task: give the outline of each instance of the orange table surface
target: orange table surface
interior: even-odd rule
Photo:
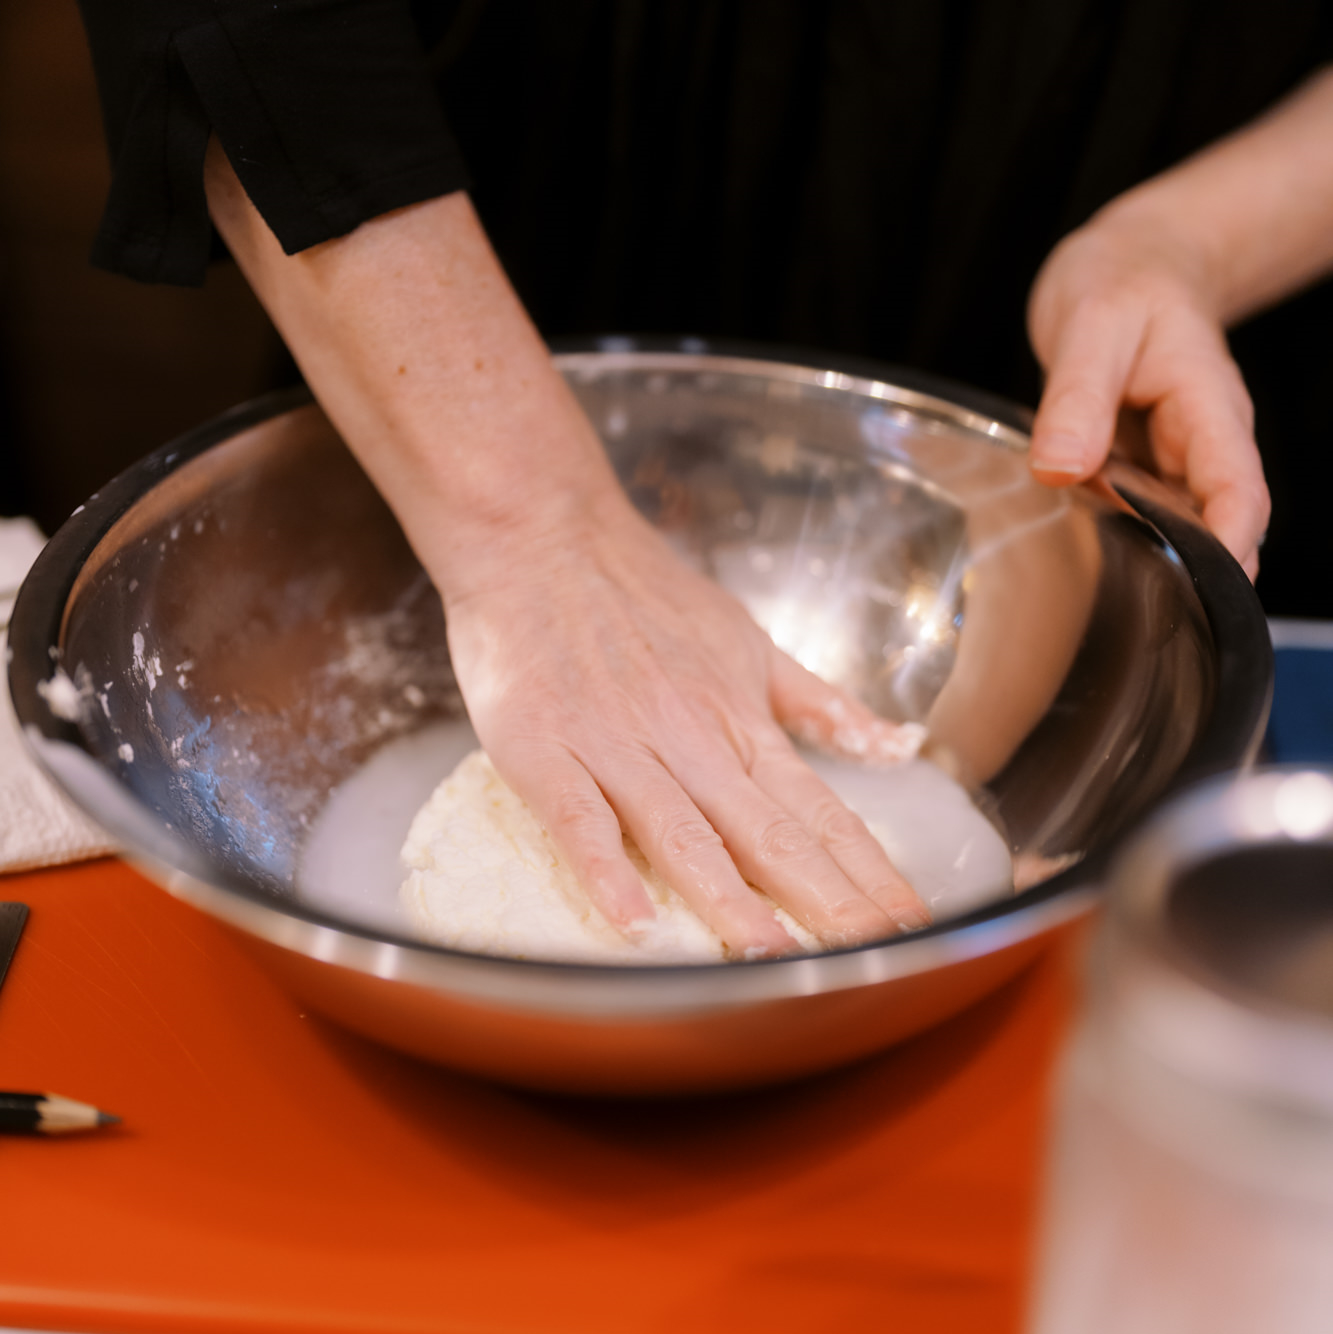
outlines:
[[[229,930],[171,898],[116,861],[0,878],[0,899],[28,902],[32,915],[0,997],[0,1088],[49,1090],[96,1103],[123,1116],[123,1126],[73,1138],[0,1138],[0,1325],[85,1331],[445,1331],[624,1334],[629,1331],[864,1330],[998,1334],[1020,1328],[1045,1129],[1048,1078],[1073,998],[1070,942],[1056,943],[1014,983],[962,1016],[863,1065],[787,1088],[675,1104],[574,1101],[492,1087],[398,1056],[302,1013]]]

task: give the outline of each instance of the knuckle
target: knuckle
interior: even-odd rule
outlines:
[[[608,850],[596,850],[575,862],[576,872],[586,889],[604,913],[615,912],[616,906],[641,893],[645,883],[622,851],[616,857]]]
[[[888,917],[869,899],[862,896],[844,898],[827,906],[827,913],[829,924],[833,930],[850,938],[856,938],[872,934],[884,928]]]
[[[757,717],[749,724],[746,734],[746,753],[748,757],[748,770],[752,772],[771,765],[783,763],[797,753],[790,734],[782,723],[775,721],[776,706],[771,697],[764,705],[769,711],[765,716]]]
[[[1071,423],[1080,423],[1086,419],[1106,417],[1116,410],[1117,405],[1107,393],[1084,380],[1075,380],[1057,388],[1048,406],[1047,419],[1048,423],[1064,425]]]
[[[577,791],[567,791],[556,794],[549,808],[549,819],[552,826],[567,831],[585,834],[603,831],[612,814],[604,799],[592,793]]]
[[[869,832],[863,820],[847,807],[834,800],[827,800],[818,804],[814,809],[811,816],[813,826],[823,841],[830,844],[842,845],[854,842],[869,836]]]
[[[773,867],[797,858],[806,857],[816,850],[816,843],[811,833],[795,819],[783,816],[775,818],[759,831],[755,844],[755,856],[762,866]]]
[[[585,851],[578,859],[578,870],[586,880],[594,884],[601,884],[614,878],[619,868],[609,855],[600,850]]]
[[[1108,286],[1096,285],[1081,293],[1071,305],[1068,314],[1069,324],[1100,330],[1117,323],[1123,316],[1125,307],[1131,301],[1125,284]]]
[[[697,816],[688,816],[676,819],[665,825],[660,834],[660,841],[663,852],[668,858],[684,860],[694,857],[701,853],[713,851],[722,848],[722,840],[716,831],[704,818]]]
[[[758,731],[751,739],[750,762],[746,770],[752,775],[775,772],[791,765],[796,759],[796,753],[787,732],[779,727],[771,726]],[[785,721],[799,735],[809,734],[815,741],[827,731],[831,721],[824,709],[808,709],[798,712],[793,711]]]
[[[721,720],[721,729],[743,769],[748,773],[752,773],[760,760],[761,748],[748,729],[733,724],[731,718],[725,717]]]

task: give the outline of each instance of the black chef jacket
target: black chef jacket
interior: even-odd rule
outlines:
[[[1255,116],[1333,55],[1333,5],[1311,0],[924,0],[337,0],[82,0],[116,169],[95,261],[150,281],[200,282],[211,244],[200,173],[208,134],[216,133],[250,196],[289,252],[344,233],[371,215],[467,186],[522,298],[545,335],[616,331],[682,332],[786,342],[904,362],[1033,402],[1040,383],[1024,334],[1025,295],[1053,243],[1112,197]],[[1323,487],[1333,432],[1333,303],[1327,286],[1239,334],[1235,345],[1256,398],[1269,475],[1290,531],[1266,561],[1301,565],[1315,540],[1298,508]]]

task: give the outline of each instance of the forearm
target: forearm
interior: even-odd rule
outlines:
[[[286,340],[317,397],[392,507],[446,597],[486,574],[486,552],[513,547],[495,536],[503,533],[515,541],[540,541],[543,533],[591,521],[620,503],[620,493],[602,450],[512,290],[464,194],[449,195],[375,219],[348,236],[287,256],[244,193],[220,148],[210,147],[206,179],[210,210],[229,247]]]
[[[1094,219],[1094,223],[1158,233],[1160,243],[1179,246],[1188,253],[1195,279],[1222,324],[1231,325],[1333,271],[1333,70],[1323,70],[1267,114],[1177,166],[1115,199]]]
[[[470,719],[496,766],[553,836],[604,918],[633,939],[654,921],[654,907],[624,848],[627,833],[674,889],[739,957],[788,951],[795,942],[750,886],[761,888],[828,944],[846,944],[925,924],[930,914],[868,831],[802,763],[778,724],[808,725],[835,743],[846,719],[865,750],[880,754],[902,744],[898,730],[783,657],[732,597],[678,559],[628,503],[594,433],[507,283],[464,195],[450,195],[379,217],[340,239],[287,256],[243,193],[220,150],[211,151],[207,176],[210,207],[225,238],[292,349],[317,397],[394,510],[446,602],[450,656]]]

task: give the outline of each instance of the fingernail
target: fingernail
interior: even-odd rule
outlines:
[[[633,944],[642,944],[650,936],[657,924],[656,917],[642,917],[631,920],[622,926],[621,930],[623,935]]]
[[[786,945],[764,944],[759,944],[746,947],[741,953],[741,957],[746,961],[755,961],[759,960],[784,957],[801,951],[801,945],[789,936]]]
[[[1054,475],[1074,477],[1081,476],[1085,470],[1085,447],[1082,441],[1076,437],[1065,434],[1054,434],[1043,437],[1039,450],[1034,450],[1031,462],[1034,471]]]
[[[928,911],[923,908],[907,908],[896,911],[893,916],[899,931],[905,933],[925,928],[932,924],[932,919]]]

